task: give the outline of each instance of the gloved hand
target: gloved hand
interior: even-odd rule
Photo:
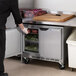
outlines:
[[[26,34],[30,33],[28,32],[28,28],[23,28],[25,29],[20,29]]]
[[[28,28],[25,28],[22,22],[20,25],[19,23],[19,26],[23,33],[28,34],[29,32],[28,33]]]

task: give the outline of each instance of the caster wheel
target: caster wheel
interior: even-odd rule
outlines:
[[[23,58],[23,63],[28,64],[30,63],[30,59],[28,58],[24,59],[26,58]]]
[[[62,70],[66,68],[65,67],[64,65],[60,65],[59,63],[59,67],[61,71]]]
[[[74,68],[70,69],[73,71],[74,71]]]

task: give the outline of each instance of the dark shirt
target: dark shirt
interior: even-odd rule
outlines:
[[[22,23],[22,21],[19,10],[18,5],[18,0],[0,0],[0,29],[4,29],[5,27],[5,23],[6,25],[7,18],[10,14],[11,13],[12,13],[15,20],[16,25]]]

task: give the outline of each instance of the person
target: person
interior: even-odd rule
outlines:
[[[11,12],[13,16],[15,21],[15,24],[19,26],[22,31],[27,34],[28,34],[28,32],[27,28],[25,28],[22,22],[22,18],[21,18],[18,6],[18,0],[0,0],[0,76],[8,76],[8,73],[5,73],[4,70],[4,64],[5,50],[5,46],[6,36],[5,32],[6,28],[5,23],[6,25],[7,18],[10,14]]]

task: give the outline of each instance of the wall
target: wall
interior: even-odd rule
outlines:
[[[33,2],[34,4],[33,0],[19,0],[19,7],[22,8],[33,8]]]
[[[45,8],[51,10],[64,11],[71,11],[75,12],[76,10],[76,0],[34,0],[34,2],[35,6],[33,7],[38,8]]]

